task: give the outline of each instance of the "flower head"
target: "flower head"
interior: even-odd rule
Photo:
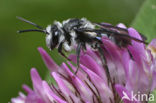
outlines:
[[[111,79],[112,80],[111,84],[107,83],[107,76],[98,52],[91,49],[87,47],[87,51],[82,51],[80,57],[80,68],[76,75],[70,70],[76,71],[76,67],[70,62],[64,63],[60,66],[55,63],[46,52],[43,48],[38,48],[39,51],[44,61],[52,76],[55,80],[57,84],[49,84],[44,80],[41,79],[36,69],[34,68],[31,69],[31,77],[33,84],[33,90],[28,87],[29,86],[24,85],[23,88],[27,93],[27,95],[20,93],[18,97],[11,99],[12,103],[119,103],[124,95],[128,96],[125,98],[131,98],[131,90],[135,93],[146,94],[148,95],[150,92],[156,88],[156,83],[154,79],[156,78],[156,38],[146,47],[143,43],[137,42],[132,40],[132,44],[125,48],[121,48],[119,47],[109,39],[106,37],[102,38],[103,45],[102,49],[104,49],[107,51],[103,51],[107,61],[107,65],[110,73]],[[128,28],[129,35],[136,38],[141,39],[141,37],[137,31],[132,28]],[[137,97],[133,102],[129,99],[123,99],[124,103],[140,102]],[[68,57],[74,62],[76,62],[76,55],[73,54]],[[119,24],[118,27],[127,28],[123,24]]]

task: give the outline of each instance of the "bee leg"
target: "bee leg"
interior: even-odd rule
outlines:
[[[78,45],[76,49],[77,61],[77,68],[75,72],[73,73],[76,75],[78,71],[80,64],[79,65],[80,59],[80,55],[82,44],[83,43],[78,43]]]
[[[111,78],[110,73],[108,68],[106,59],[104,55],[103,49],[101,47],[99,43],[97,46],[97,48],[99,52],[100,57],[102,61],[102,64],[105,69],[106,74],[107,78],[107,81],[109,85],[109,81],[111,84]]]
[[[62,52],[62,48],[63,42],[61,43],[60,44],[58,48],[58,52],[65,58],[70,61],[72,61]]]

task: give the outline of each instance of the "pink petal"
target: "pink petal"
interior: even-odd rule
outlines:
[[[64,100],[57,96],[55,94],[51,89],[46,81],[43,81],[43,87],[45,91],[46,94],[51,102],[53,102],[55,100],[59,103],[68,103],[64,101]]]
[[[35,93],[30,93],[32,94],[28,94],[24,103],[48,103],[50,102],[46,102],[40,97]]]
[[[153,81],[151,90],[152,92],[155,88],[156,90],[156,79],[155,81],[156,77],[156,71],[154,71],[153,74],[152,79],[153,77]]]
[[[131,91],[137,92],[139,91],[140,93],[144,93],[144,94],[149,92],[149,88],[151,88],[152,82],[149,77],[150,74],[148,74],[142,71],[142,69],[140,67],[135,61],[131,60],[130,62],[129,60],[129,70],[127,74],[127,79],[126,88]]]
[[[112,92],[103,79],[101,78],[95,73],[90,70],[86,67],[82,65],[79,66],[89,75],[89,76],[96,87],[100,93],[100,95],[102,98],[101,99],[106,102],[106,101],[109,102],[111,97],[112,99],[113,97],[113,93]]]
[[[84,73],[84,71],[82,71],[80,67],[76,75],[78,77],[82,80],[86,79],[87,75]],[[72,68],[73,71],[76,71],[77,68],[69,62],[67,62],[69,66]],[[69,70],[69,68],[64,65],[63,67],[64,67],[65,70],[68,72],[69,75],[72,76],[72,75],[70,75],[71,73],[70,73],[71,71]],[[73,73],[72,73],[73,74]],[[75,75],[75,74],[74,75]]]
[[[151,47],[156,48],[156,38],[152,40],[148,46],[153,46]]]
[[[26,85],[21,86],[23,87],[23,88],[28,94],[33,92],[33,90]]]
[[[125,80],[125,72],[124,65],[122,63],[123,56],[124,52],[128,52],[127,51],[123,49],[123,50],[117,46],[117,45],[112,42],[107,38],[102,38],[103,45],[103,49],[104,47],[106,52],[107,50],[107,54],[105,54],[106,60],[107,58],[107,64],[109,69],[110,75],[111,73],[111,77],[113,80],[114,78],[116,82],[123,83]]]
[[[71,91],[70,90],[65,83],[66,81],[64,79],[60,77],[58,73],[54,72],[53,71],[52,75],[57,83],[59,87],[61,90],[61,92],[62,90],[64,94],[68,96],[69,95]],[[75,89],[71,89],[73,90]],[[72,86],[71,85],[71,87],[72,87]],[[75,91],[73,91],[73,92],[74,92]]]
[[[38,50],[39,51],[41,55],[43,60],[47,67],[51,72],[58,71],[59,67],[51,58],[50,56],[43,48],[39,47]]]
[[[120,60],[121,56],[121,51],[119,47],[107,38],[103,37],[105,38],[102,38],[103,46],[103,48],[105,48],[111,57],[111,58],[115,59],[119,59]],[[106,56],[107,56],[107,55],[106,54]],[[120,62],[120,61],[119,61],[119,62]]]
[[[31,69],[31,78],[33,83],[33,88],[34,88],[34,90],[37,95],[36,94],[34,98],[39,98],[39,102],[42,97],[42,100],[44,100],[46,103],[51,103],[49,101],[45,95],[44,91],[43,92],[42,79],[40,77],[37,71],[35,68],[33,68]],[[38,97],[38,96],[40,96]],[[37,97],[36,96],[37,96]],[[31,98],[31,97],[30,98]],[[33,97],[32,97],[33,98]],[[42,102],[41,103],[42,103]]]
[[[87,67],[94,72],[104,79],[106,82],[107,80],[104,69],[102,68],[104,67],[102,67],[90,56],[86,54],[85,55],[81,55],[80,58],[80,63]],[[76,55],[70,55],[69,58],[76,63]]]
[[[147,59],[145,53],[146,49],[145,51],[145,45],[142,43],[132,40],[132,46],[131,44],[128,48],[131,53],[133,57],[136,62],[141,63],[139,64],[141,67],[142,63],[142,62],[140,61],[145,60]],[[142,40],[141,36],[140,35],[135,29],[131,28],[129,28],[128,31],[130,36],[134,37],[140,40]]]
[[[68,76],[72,77],[75,76],[67,66],[65,63],[62,63],[62,68],[64,68],[68,75]],[[76,69],[75,67],[74,69]],[[79,71],[78,70],[78,72],[79,72]]]
[[[66,99],[69,103],[72,102],[71,99],[72,97],[75,102],[76,102],[80,101],[79,100],[75,95],[76,90],[75,89],[72,85],[72,84],[69,83],[69,81],[67,81],[57,73],[55,72],[53,72],[52,75],[56,81],[58,85],[59,88],[62,92],[66,98]]]
[[[125,75],[125,79],[127,79],[129,71],[129,64],[131,59],[129,54],[126,50],[124,53],[123,51],[122,61],[123,67],[124,65]]]
[[[34,68],[32,68],[31,71],[31,77],[33,84],[33,88],[34,86],[35,92],[36,92],[40,94],[42,94],[42,90],[41,92],[42,86],[42,80],[39,75],[36,69]]]
[[[71,72],[70,71],[66,65],[64,63],[64,68],[68,71],[70,78],[71,76],[72,81],[77,88],[80,93],[80,94],[85,101],[92,101],[92,95],[93,95],[89,88],[84,84],[82,80],[81,80]]]

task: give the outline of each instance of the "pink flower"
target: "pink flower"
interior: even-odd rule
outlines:
[[[22,93],[16,98],[12,98],[11,101],[13,103],[118,103],[122,101],[125,103],[143,102],[147,100],[141,101],[138,100],[138,94],[133,102],[131,99],[131,92],[137,94],[139,91],[139,95],[144,94],[148,94],[156,88],[156,79],[155,81],[156,75],[156,39],[152,40],[152,41],[147,47],[142,43],[137,42],[132,40],[132,45],[130,45],[126,48],[120,48],[106,37],[103,37],[102,40],[103,44],[103,48],[105,48],[108,52],[104,52],[112,81],[111,85],[107,83],[107,77],[105,73],[105,69],[103,68],[101,60],[97,51],[94,51],[89,48],[85,52],[81,52],[80,61],[80,68],[77,74],[75,75],[70,71],[76,71],[76,67],[70,62],[64,63],[60,66],[57,65],[46,52],[43,48],[38,48],[39,51],[47,67],[51,73],[51,75],[55,80],[57,85],[53,84],[49,84],[44,80],[42,80],[35,68],[31,68],[31,77],[33,84],[33,90],[28,87],[29,86],[24,85],[23,88],[27,93],[27,96]],[[140,35],[136,30],[132,28],[128,28],[129,35],[137,38],[141,39]],[[76,62],[76,55],[75,54],[68,56],[74,62]],[[121,27],[126,28],[122,23],[117,26]],[[126,95],[128,99],[121,99]]]

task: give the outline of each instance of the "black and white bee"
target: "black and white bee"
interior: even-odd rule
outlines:
[[[102,44],[101,37],[105,36],[109,38],[120,47],[125,47],[128,45],[130,45],[132,40],[134,40],[141,43],[146,43],[144,42],[146,41],[137,39],[128,35],[128,33],[127,29],[125,29],[110,25],[111,24],[101,23],[93,23],[88,20],[84,18],[81,19],[73,18],[66,20],[61,23],[62,22],[55,21],[54,24],[50,25],[49,25],[45,28],[42,27],[32,22],[20,17],[16,17],[19,19],[25,22],[33,25],[39,29],[32,29],[22,30],[18,31],[19,33],[35,31],[36,32],[41,32],[46,34],[46,42],[47,46],[50,50],[54,50],[52,49],[57,48],[59,53],[63,56],[68,59],[68,57],[66,57],[62,50],[66,51],[67,52],[72,51],[76,45],[77,64],[78,67],[76,71],[75,70],[75,74],[77,73],[79,66],[79,62],[81,49],[86,49],[86,45],[88,45],[93,49],[99,51],[100,56],[104,66],[105,66],[107,74],[109,77],[109,72],[108,70],[106,61],[104,56],[103,51],[101,47]],[[142,35],[143,39],[145,38]]]

